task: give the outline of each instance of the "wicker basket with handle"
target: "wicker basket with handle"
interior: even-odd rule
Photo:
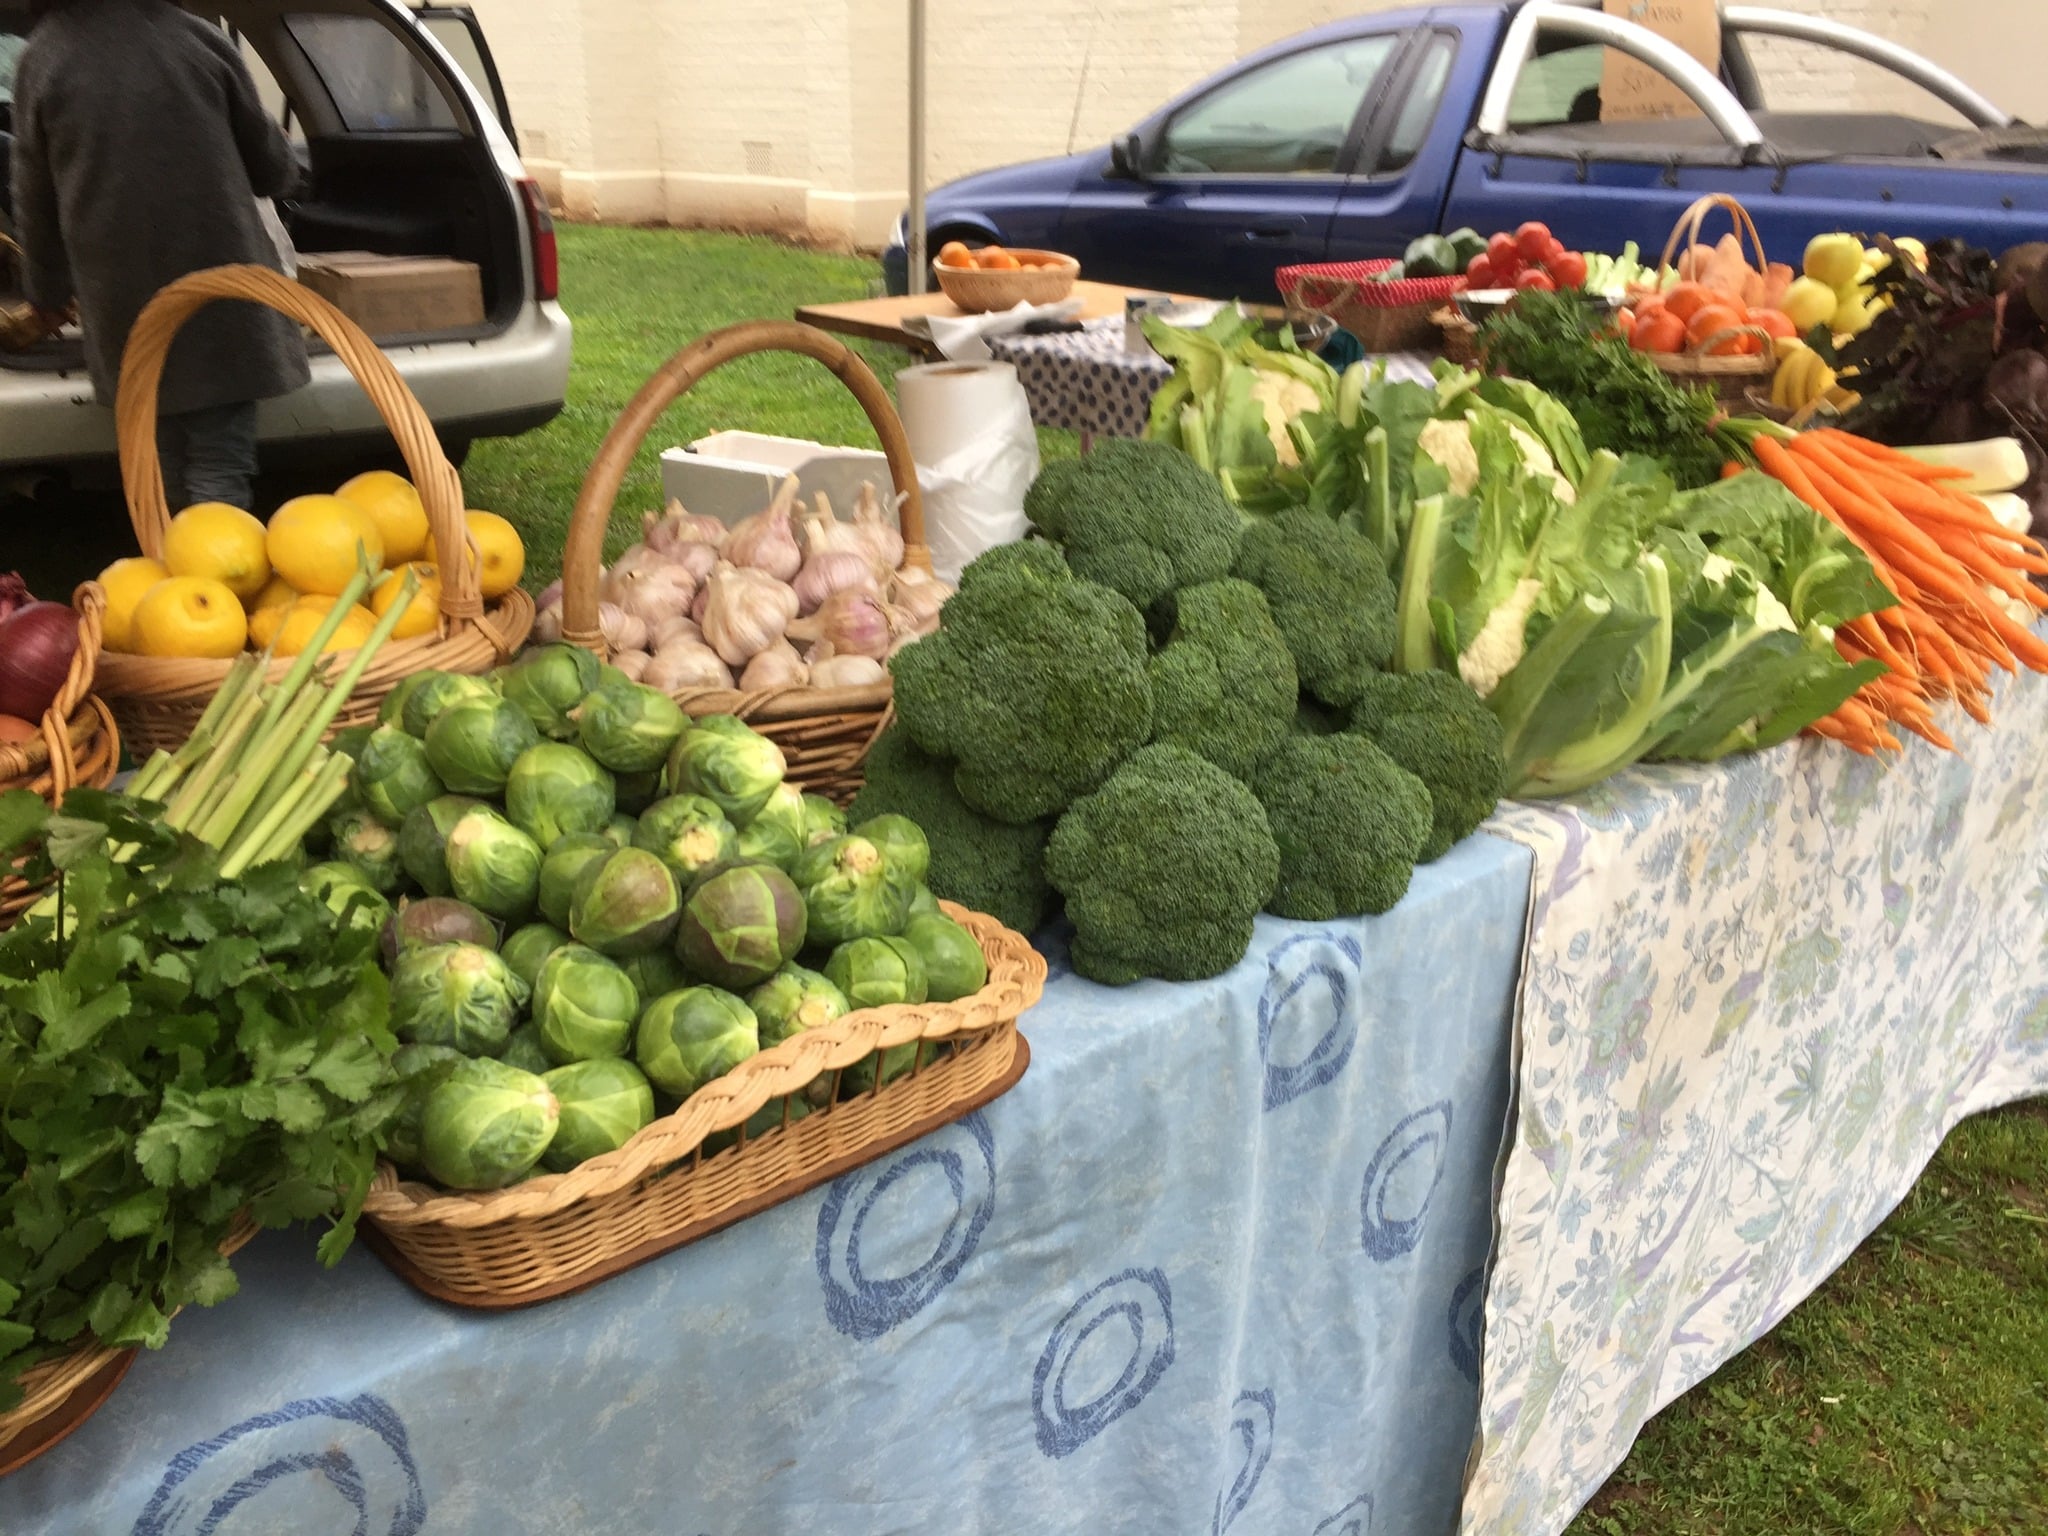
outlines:
[[[613,1152],[496,1192],[450,1193],[407,1180],[383,1164],[364,1206],[365,1238],[410,1284],[444,1301],[488,1310],[524,1306],[574,1292],[782,1201],[927,1133],[998,1096],[1021,1076],[1030,1056],[1016,1021],[1041,996],[1047,972],[1044,960],[1023,938],[983,915],[941,902],[945,912],[972,932],[989,962],[984,989],[956,1002],[862,1010],[797,1034],[710,1083]],[[708,1154],[707,1138],[743,1127],[762,1107],[854,1065],[880,1049],[915,1043],[949,1048],[909,1074],[821,1110]]]
[[[0,791],[28,790],[55,807],[72,786],[105,787],[117,772],[121,740],[109,707],[92,691],[101,644],[105,594],[95,582],[78,588],[72,604],[78,615],[78,643],[62,686],[40,721],[38,734],[20,743],[0,743]],[[37,898],[35,889],[0,869],[0,928],[5,928]]]
[[[877,434],[899,497],[905,564],[931,571],[916,467],[902,424],[884,387],[857,354],[831,335],[793,321],[749,321],[706,334],[673,355],[628,404],[600,447],[572,511],[563,557],[563,638],[605,656],[606,650],[599,628],[599,588],[604,541],[619,490],[635,456],[663,412],[710,372],[738,358],[768,352],[788,352],[818,360],[854,394]],[[887,680],[869,686],[834,689],[787,686],[752,692],[729,689],[688,689],[673,695],[691,715],[736,714],[784,751],[789,781],[844,803],[859,787],[868,750],[892,717],[891,688]]]
[[[1724,406],[1745,406],[1749,392],[1759,380],[1768,381],[1776,367],[1772,336],[1758,327],[1740,326],[1717,333],[1678,353],[1645,353],[1661,369],[1680,383],[1692,383],[1715,389]],[[1758,279],[1768,279],[1769,262],[1761,237],[1749,213],[1735,197],[1719,193],[1700,196],[1676,221],[1656,271],[1671,269],[1680,251],[1698,246],[1705,219],[1717,209],[1728,211],[1734,224],[1737,239],[1753,249]],[[1717,350],[1733,337],[1749,337],[1760,340],[1759,351],[1723,354]],[[1741,295],[1733,295],[1738,308],[1745,302]]]
[[[301,322],[328,344],[362,386],[395,438],[423,502],[440,564],[442,622],[434,634],[385,644],[330,727],[329,734],[373,720],[385,695],[405,677],[426,669],[481,674],[505,660],[523,644],[534,619],[533,599],[516,587],[487,606],[481,595],[477,557],[466,527],[461,481],[439,446],[432,424],[388,358],[359,327],[314,293],[263,267],[233,265],[192,274],[161,289],[138,317],[124,352],[116,402],[118,445],[128,511],[143,554],[160,559],[170,518],[156,442],[158,393],[165,362],[180,326],[206,304],[223,299],[259,303]],[[228,660],[146,657],[109,651],[101,658],[101,685],[135,757],[184,743],[228,672]],[[293,662],[279,657],[270,668],[271,678],[282,677]],[[337,668],[347,665],[344,652],[331,659]]]

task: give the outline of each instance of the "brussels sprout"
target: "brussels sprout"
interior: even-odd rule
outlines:
[[[670,993],[651,1002],[641,1016],[636,1034],[635,1059],[654,1085],[676,1099],[685,1099],[705,1084],[727,1072],[758,1052],[758,1026],[752,1010],[737,996],[713,987],[701,986]]]
[[[734,855],[737,831],[714,802],[696,795],[677,795],[656,802],[639,817],[634,836],[635,846],[658,855],[682,884]]]
[[[405,874],[400,856],[398,835],[366,809],[360,807],[330,820],[333,858],[356,869],[373,888],[387,896],[397,892],[404,882]]]
[[[381,938],[382,957],[387,968],[395,964],[402,951],[417,947],[453,943],[468,943],[496,949],[499,931],[485,915],[467,903],[448,897],[432,897],[403,903],[385,924]]]
[[[299,875],[298,884],[302,890],[317,897],[337,916],[345,917],[351,928],[381,928],[391,916],[391,904],[358,868],[347,862],[333,861],[310,866]]]
[[[655,1109],[652,1089],[645,1075],[632,1062],[615,1057],[568,1064],[547,1072],[543,1079],[559,1104],[559,1125],[542,1159],[544,1166],[555,1172],[563,1172],[593,1157],[618,1149],[653,1120]]]
[[[538,732],[520,709],[492,693],[484,697],[463,699],[443,710],[426,730],[425,747],[428,762],[450,790],[468,794],[497,796],[504,792],[513,765],[524,752],[539,743]]]
[[[555,1065],[625,1054],[640,1010],[640,998],[632,980],[617,963],[581,944],[571,944],[555,951],[543,965],[533,989],[533,1011],[547,1055]]]
[[[559,1105],[541,1077],[491,1060],[458,1067],[427,1099],[421,1127],[422,1160],[427,1173],[444,1187],[460,1190],[499,1189],[524,1177],[538,1161],[558,1129]]]
[[[747,865],[725,870],[698,884],[684,900],[676,941],[677,954],[695,974],[719,986],[734,989],[757,985],[795,957],[804,944],[807,928],[806,904],[787,875],[769,865]]]
[[[433,678],[446,675],[433,668],[406,675],[386,696],[379,707],[376,723],[381,726],[392,726],[404,731],[404,709],[413,694]]]
[[[897,873],[914,882],[923,882],[930,865],[930,848],[923,830],[907,816],[886,814],[868,820],[855,830],[855,835],[865,838],[879,849]]]
[[[715,715],[698,718],[672,749],[667,760],[667,785],[672,794],[697,794],[714,802],[734,825],[742,825],[762,810],[783,780],[787,764],[780,748],[733,715]]]
[[[598,684],[600,664],[593,654],[575,645],[555,643],[532,648],[503,670],[499,685],[505,698],[519,707],[543,736],[558,741],[574,740],[578,731],[572,713]]]
[[[556,1064],[548,1057],[537,1023],[529,1022],[514,1029],[498,1059],[508,1066],[537,1074],[544,1074]]]
[[[368,738],[351,774],[351,784],[362,805],[388,826],[398,829],[412,811],[446,792],[446,787],[430,765],[423,742],[394,727],[381,726]]]
[[[738,832],[734,844],[734,855],[737,860],[747,863],[771,865],[786,872],[793,866],[803,847],[798,837],[780,823],[769,821],[758,816]]]
[[[693,979],[670,946],[625,959],[621,964],[633,982],[643,1008],[655,998],[691,986]]]
[[[808,907],[811,940],[821,946],[841,944],[856,938],[879,937],[900,932],[907,918],[916,882],[897,871],[876,845],[862,837],[846,836],[808,847],[790,873]]]
[[[749,825],[769,824],[783,828],[800,847],[806,845],[808,837],[804,792],[796,785],[786,782],[777,785],[763,806],[750,821]]]
[[[621,813],[635,818],[663,797],[663,774],[659,769],[644,772],[616,774],[615,778],[617,803]]]
[[[615,814],[615,789],[613,776],[574,746],[546,741],[525,751],[513,765],[505,790],[506,811],[511,820],[546,849],[551,849],[563,836],[576,833],[599,833]]]
[[[614,815],[600,832],[615,849],[631,846],[637,826],[637,816],[620,813]]]
[[[495,918],[514,923],[528,919],[535,910],[542,859],[541,848],[534,840],[488,806],[480,806],[464,815],[449,832],[444,853],[453,894]]]
[[[749,993],[745,999],[757,1016],[760,1047],[765,1050],[801,1031],[834,1021],[851,1011],[851,1004],[842,991],[825,975],[790,964]]]
[[[621,959],[667,946],[673,935],[679,918],[681,896],[675,877],[658,857],[639,848],[615,850],[582,870],[572,900],[568,929],[574,938],[608,956]]]
[[[457,943],[410,949],[401,954],[393,973],[391,989],[392,1028],[405,1040],[451,1047],[473,1056],[491,1056],[502,1050],[531,991],[495,952],[480,945]]]
[[[927,885],[919,884],[913,893],[906,923],[920,916],[943,916],[936,898]]]
[[[531,987],[534,983],[543,962],[555,951],[570,944],[572,940],[566,932],[548,922],[532,922],[518,929],[506,938],[499,952],[510,969]]]
[[[673,700],[656,689],[633,683],[619,684],[606,681],[590,694],[577,710],[578,737],[583,748],[602,765],[624,775],[659,770],[688,723],[684,713]]]
[[[463,795],[442,795],[409,812],[400,830],[400,859],[410,879],[431,896],[446,897],[453,893],[446,857],[446,840],[456,824],[471,811],[483,807],[483,801]]]
[[[538,901],[542,917],[559,928],[567,928],[577,885],[586,869],[603,860],[616,850],[608,838],[596,833],[578,833],[566,836],[549,847],[541,867]]]
[[[426,1101],[433,1091],[469,1058],[452,1048],[423,1044],[401,1045],[391,1058],[391,1073],[404,1094],[400,1109],[385,1131],[383,1151],[392,1161],[402,1167],[416,1167],[420,1160],[420,1132]]]
[[[492,700],[499,697],[495,686],[485,678],[441,672],[429,672],[421,677],[405,698],[399,723],[408,734],[424,740],[433,722],[442,714],[459,703],[474,700]]]
[[[845,812],[833,802],[822,796],[807,792],[802,795],[803,827],[802,840],[807,848],[846,835],[848,828]]]
[[[348,758],[352,763],[358,761],[367,743],[378,727],[368,724],[358,724],[343,728],[335,733],[328,743],[330,750]]]
[[[841,944],[828,959],[824,973],[856,1010],[927,1001],[929,981],[922,956],[917,948],[902,937],[864,937]]]
[[[924,963],[927,977],[926,1001],[949,1002],[977,993],[987,982],[987,960],[978,942],[965,927],[942,915],[928,915],[910,918],[901,937],[916,948]]]

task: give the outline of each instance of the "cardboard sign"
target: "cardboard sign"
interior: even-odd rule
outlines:
[[[1601,83],[1601,121],[1622,121],[1699,116],[1699,109],[1674,81],[1657,69],[1613,48],[1606,48]],[[1716,0],[1602,0],[1605,14],[1640,25],[1685,49],[1709,71],[1718,73],[1720,58],[1720,23]]]

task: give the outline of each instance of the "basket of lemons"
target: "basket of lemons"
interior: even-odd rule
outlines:
[[[407,604],[328,733],[373,721],[384,698],[403,678],[426,669],[482,674],[517,651],[533,625],[534,603],[519,587],[525,551],[513,526],[491,512],[465,509],[461,484],[422,408],[374,341],[325,300],[274,272],[244,265],[195,273],[165,287],[140,314],[124,354],[115,404],[124,494],[141,553],[112,564],[99,578],[107,596],[98,684],[134,757],[177,748],[189,737],[237,656],[249,650],[268,654],[277,676],[318,636],[342,667],[396,603]],[[380,470],[356,476],[331,495],[300,496],[272,510],[267,523],[246,509],[205,502],[171,514],[155,439],[158,391],[165,360],[180,326],[208,302],[241,299],[279,310],[315,332],[349,368],[393,434],[411,477]],[[327,619],[352,589],[366,559],[374,582],[334,626]]]

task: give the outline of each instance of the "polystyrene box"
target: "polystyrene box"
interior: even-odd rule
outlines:
[[[840,515],[849,515],[863,483],[871,482],[886,501],[893,487],[882,453],[739,430],[727,430],[701,438],[684,447],[665,450],[660,457],[664,499],[680,501],[690,513],[711,515],[730,525],[768,505],[782,479],[793,472],[798,476],[799,494],[807,507],[821,491]]]

